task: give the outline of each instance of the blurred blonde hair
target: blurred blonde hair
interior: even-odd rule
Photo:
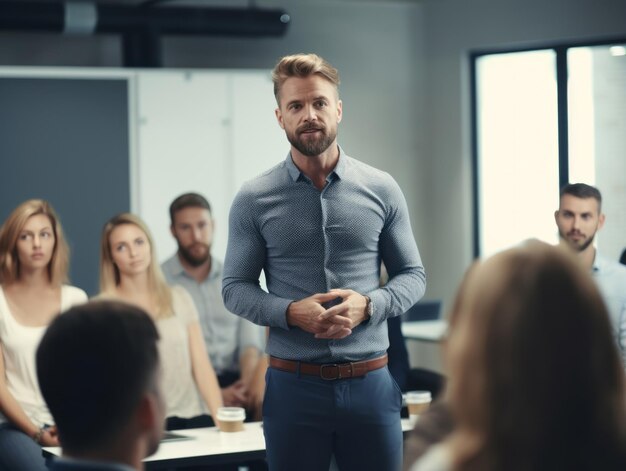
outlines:
[[[616,348],[606,307],[592,278],[569,253],[537,241],[508,250],[472,267],[457,295],[452,314],[453,323],[446,347],[446,360],[449,370],[448,397],[458,428],[451,441],[456,470],[467,471],[581,469],[624,469],[624,455],[626,414],[623,367]]]
[[[150,246],[151,262],[148,268],[148,281],[150,290],[156,301],[158,310],[155,314],[157,318],[164,318],[173,315],[172,293],[157,262],[156,251],[150,231],[144,222],[137,216],[130,213],[121,213],[110,219],[104,226],[102,231],[100,251],[100,292],[106,294],[111,294],[120,283],[120,273],[118,267],[114,264],[110,244],[110,235],[116,227],[129,224],[138,227],[145,235]]]
[[[48,274],[51,285],[58,286],[68,281],[69,250],[59,218],[52,206],[47,201],[40,199],[31,199],[22,203],[14,209],[5,221],[0,231],[0,283],[9,284],[16,282],[20,276],[20,265],[17,250],[17,240],[25,224],[30,217],[41,214],[48,217],[55,237],[55,243],[51,259],[48,265]]]

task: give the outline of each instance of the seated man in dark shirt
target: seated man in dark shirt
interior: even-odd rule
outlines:
[[[139,308],[115,301],[97,301],[74,307],[54,320],[46,332],[39,346],[36,357],[38,377],[42,394],[56,423],[63,450],[62,458],[53,460],[51,470],[77,470],[126,471],[143,469],[142,459],[156,451],[162,434],[165,408],[160,389],[160,366],[157,348],[158,334],[153,322],[146,313]]]

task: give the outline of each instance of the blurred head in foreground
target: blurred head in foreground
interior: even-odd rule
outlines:
[[[451,330],[446,350],[446,361],[449,372],[448,396],[458,426],[451,440],[455,470],[487,470],[624,469],[625,405],[623,368],[616,347],[605,305],[590,275],[565,251],[537,241],[530,241],[520,246],[500,253],[483,262],[475,264],[468,272],[458,292],[451,315]]]
[[[36,356],[38,378],[43,396],[57,425],[64,456],[78,459],[120,462],[142,470],[141,460],[156,451],[162,434],[164,419],[164,405],[160,389],[160,366],[157,348],[158,334],[153,322],[147,314],[139,308],[116,301],[94,301],[71,309],[54,320],[43,337]]]

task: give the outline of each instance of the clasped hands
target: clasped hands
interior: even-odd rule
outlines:
[[[357,325],[366,319],[365,309],[367,301],[364,296],[352,290],[344,289],[333,289],[326,293],[319,293],[290,304],[287,310],[287,321],[289,325],[298,327],[308,332],[315,334],[316,339],[339,339],[347,337]],[[339,298],[341,302],[327,309],[323,305]]]
[[[246,386],[241,379],[228,386],[221,389],[224,406],[231,407],[242,407],[247,408],[249,399],[248,396],[248,391]]]
[[[42,446],[59,446],[58,431],[57,427],[55,425],[51,426],[47,426],[43,427],[35,434],[34,438],[36,442]]]

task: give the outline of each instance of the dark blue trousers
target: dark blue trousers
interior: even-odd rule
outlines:
[[[391,376],[386,366],[362,377],[329,381],[320,378],[268,368],[266,376],[266,391],[263,406],[263,425],[266,443],[267,458],[270,471],[328,471],[331,457],[334,453],[340,471],[395,471],[401,469],[403,442],[400,414],[402,400],[400,390]]]

